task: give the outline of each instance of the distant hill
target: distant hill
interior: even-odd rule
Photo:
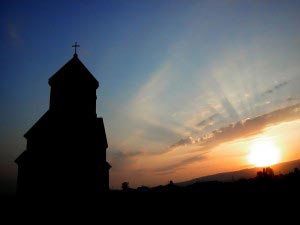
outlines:
[[[258,171],[262,171],[262,167],[255,167],[253,168],[240,170],[238,171],[228,172],[211,175],[197,178],[191,180],[178,183],[175,185],[184,186],[190,185],[197,182],[220,181],[225,182],[232,181],[244,178],[247,179],[256,177]],[[293,171],[295,167],[300,169],[300,159],[292,161],[286,162],[285,162],[273,165],[271,167],[274,171],[275,174],[286,174]]]

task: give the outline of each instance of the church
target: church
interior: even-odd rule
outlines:
[[[98,117],[96,113],[96,91],[100,84],[79,59],[76,50],[79,45],[75,44],[75,53],[71,59],[49,79],[49,84],[51,88],[50,97],[50,105],[48,110],[24,135],[27,141],[26,150],[14,161],[18,164],[17,195],[47,195],[56,194],[61,195],[78,194],[80,195],[101,193],[109,190],[109,170],[111,166],[106,160],[106,150],[108,146],[103,119]]]

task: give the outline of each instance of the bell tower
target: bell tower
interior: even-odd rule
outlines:
[[[96,116],[96,91],[100,84],[79,59],[77,53],[77,47],[79,47],[75,41],[75,52],[72,58],[52,76],[50,77],[48,82],[51,88],[49,109],[29,130],[24,136],[27,140],[27,145],[26,149],[16,160],[18,167],[18,177],[17,192],[24,195],[31,194],[92,194],[109,190],[109,170],[111,166],[106,160],[106,150],[108,146],[103,119]]]

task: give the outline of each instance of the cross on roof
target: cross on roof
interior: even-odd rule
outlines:
[[[77,44],[77,43],[76,41],[74,45],[71,46],[75,48],[75,53],[73,54],[77,55],[77,47],[79,47],[81,46]]]

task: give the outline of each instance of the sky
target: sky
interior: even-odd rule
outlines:
[[[179,182],[205,175],[253,167],[247,158],[255,141],[262,139],[272,141],[280,150],[280,161],[300,159],[300,88],[300,1],[242,0],[199,1],[193,0],[147,0],[77,1],[9,1],[3,0],[0,9],[0,81],[0,183],[3,190],[15,190],[17,167],[14,163],[15,158],[26,149],[26,141],[23,135],[48,109],[50,88],[47,80],[73,56],[72,44],[76,41],[80,44],[78,56],[101,84],[97,92],[97,114],[104,119],[108,142],[107,158],[112,166],[110,177],[110,188],[120,188],[122,182],[127,181],[132,188],[143,185],[152,186],[166,183],[170,180]]]

